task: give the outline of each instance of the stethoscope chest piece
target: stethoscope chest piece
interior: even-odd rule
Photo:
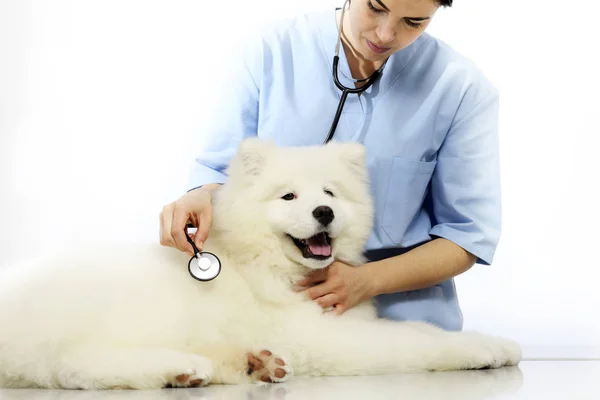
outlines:
[[[217,277],[221,270],[221,262],[214,254],[207,252],[198,252],[190,260],[188,264],[188,271],[193,278],[200,281],[209,281]]]
[[[221,270],[221,263],[218,257],[212,253],[200,251],[195,244],[186,231],[186,237],[188,242],[194,250],[194,254],[188,263],[188,270],[191,276],[195,279],[203,282],[212,280],[218,276]]]

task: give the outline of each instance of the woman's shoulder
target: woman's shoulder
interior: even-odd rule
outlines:
[[[497,90],[495,86],[480,65],[472,58],[457,50],[450,44],[440,38],[426,32],[423,35],[424,43],[421,57],[424,59],[422,64],[427,66],[427,69],[431,72],[461,84],[463,88],[474,85],[496,92]]]
[[[234,58],[236,63],[242,60],[257,79],[276,65],[288,65],[293,64],[310,65],[310,60],[321,55],[325,50],[325,41],[332,41],[331,48],[335,47],[335,39],[327,40],[335,30],[335,9],[307,12],[285,17],[279,17],[262,22],[258,25],[254,23],[238,42],[234,52]]]
[[[244,46],[260,46],[263,51],[266,48],[276,52],[287,49],[292,45],[298,45],[303,46],[316,42],[325,31],[330,31],[335,28],[335,9],[324,9],[326,10],[306,12],[283,17],[276,17],[260,23],[260,26],[254,25],[244,38]]]

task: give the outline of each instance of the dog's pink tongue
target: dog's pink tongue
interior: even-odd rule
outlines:
[[[324,234],[320,234],[315,236],[308,239],[308,245],[311,252],[314,255],[326,256],[326,257],[331,255],[331,246],[328,244]]]

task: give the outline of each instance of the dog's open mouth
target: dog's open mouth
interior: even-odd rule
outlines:
[[[328,259],[331,255],[331,239],[326,232],[322,232],[306,239],[299,239],[289,235],[297,247],[301,250],[303,257],[321,260]]]

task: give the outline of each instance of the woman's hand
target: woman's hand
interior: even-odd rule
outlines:
[[[218,184],[209,184],[197,189],[190,191],[177,200],[165,206],[160,214],[160,244],[166,246],[176,248],[193,256],[194,252],[193,247],[189,244],[185,235],[187,235],[187,225],[190,221],[197,229],[196,233],[191,235],[192,239],[199,250],[202,250],[203,245],[207,238],[212,225],[213,213],[211,200],[213,191],[221,185]]]
[[[305,279],[296,282],[297,290],[305,292],[311,299],[315,301],[324,309],[334,306],[334,312],[341,314],[362,302],[367,300],[374,296],[370,276],[370,269],[364,266],[360,267],[354,267],[339,261],[335,261],[327,268],[315,271],[307,275]]]

